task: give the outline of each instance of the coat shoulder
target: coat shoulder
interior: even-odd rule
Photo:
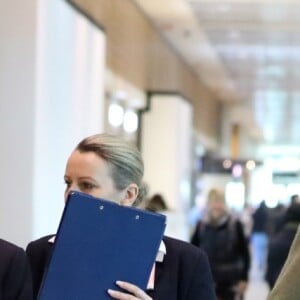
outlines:
[[[48,241],[55,235],[48,235],[32,241],[27,245],[26,250],[26,251],[29,256],[33,255],[37,255],[39,253],[43,253],[48,252],[51,247],[51,243]]]
[[[21,257],[25,256],[25,254],[24,249],[20,247],[15,244],[2,239],[0,239],[0,260],[4,262],[4,261],[8,261],[10,258],[17,257]]]
[[[15,251],[21,249],[21,247],[17,246],[17,245],[5,240],[1,239],[0,240],[0,248],[2,249],[6,249],[8,251]]]
[[[173,283],[177,282],[176,290],[178,294],[178,299],[192,300],[200,299],[215,300],[214,285],[210,268],[207,256],[200,248],[195,246],[188,242],[168,237],[164,237],[163,241],[164,241],[166,248],[166,255],[164,263],[161,267],[166,277],[161,276],[162,282],[159,284],[167,286],[171,280]],[[164,283],[162,278],[165,278]]]
[[[200,248],[188,242],[168,237],[164,237],[163,241],[164,241],[166,248],[166,253],[167,253],[166,257],[168,261],[172,261],[173,263],[177,263],[184,266],[184,268],[189,269],[195,269],[195,266],[199,264],[200,266],[207,267],[208,263],[208,258],[205,252]]]
[[[165,244],[167,249],[167,254],[168,252],[168,250],[175,251],[179,254],[184,255],[201,256],[206,257],[206,255],[203,250],[202,250],[198,247],[188,242],[169,237],[165,236],[163,240]]]
[[[30,242],[27,247],[32,246],[38,246],[45,245],[49,243],[49,239],[50,239],[56,235],[53,234],[51,235],[44,236],[42,237],[37,239]]]

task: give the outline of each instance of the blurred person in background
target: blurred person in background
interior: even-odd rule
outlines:
[[[268,230],[269,238],[272,238],[272,236],[277,234],[282,228],[285,225],[286,221],[285,219],[287,215],[286,213],[287,209],[288,208],[281,203],[277,203],[279,204],[274,208],[269,210],[269,217],[268,221],[269,223]],[[291,206],[291,205],[296,203],[300,203],[299,196],[298,194],[294,194],[290,196],[290,201],[289,205]]]
[[[300,220],[300,203],[294,202],[289,207],[285,215],[285,222],[281,230],[270,239],[268,255],[267,261],[266,280],[268,282],[270,289],[272,289],[276,281],[287,258],[288,254],[290,248],[296,233]]]
[[[300,198],[298,194],[293,194],[291,197],[291,199],[290,204],[299,203],[300,203]]]
[[[169,210],[169,209],[162,195],[160,194],[154,194],[147,202],[145,206],[145,210],[146,209],[153,212],[164,212]]]
[[[160,213],[165,215],[166,217],[166,222],[165,235],[171,237],[179,239],[186,241],[188,241],[188,233],[186,234],[180,221],[181,213],[180,215],[170,208],[162,194],[158,193],[155,193],[154,195],[147,200],[144,206],[144,209],[154,212]]]
[[[267,254],[268,244],[268,228],[269,222],[268,218],[269,216],[268,209],[264,200],[260,202],[258,208],[254,212],[252,216],[253,220],[253,226],[251,240],[252,246],[253,248],[254,258],[256,265],[261,271],[265,271]]]
[[[268,229],[268,233],[270,239],[272,236],[277,234],[282,228],[284,226],[286,213],[286,208],[282,203],[278,203],[275,208],[269,209],[268,222],[269,224]]]
[[[201,248],[207,253],[212,270],[213,276],[215,283],[217,298],[220,300],[231,300],[242,299],[247,287],[249,269],[250,267],[250,257],[249,250],[242,223],[236,218],[231,215],[227,209],[223,192],[216,189],[211,189],[208,194],[207,205],[207,212],[203,219],[197,225],[191,239],[191,243]]]
[[[243,209],[239,215],[239,218],[243,225],[245,236],[247,240],[248,244],[250,242],[251,232],[252,234],[253,222],[252,215],[253,211],[252,207],[248,204],[246,203]]]

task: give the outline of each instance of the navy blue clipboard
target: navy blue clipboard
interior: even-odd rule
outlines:
[[[146,288],[153,264],[155,260],[164,231],[166,220],[164,215],[154,213],[131,207],[125,207],[103,199],[99,199],[79,192],[72,192],[69,197],[60,222],[51,257],[43,279],[38,299],[43,300],[100,300],[111,299],[107,293],[107,289],[119,289],[115,284],[116,280],[128,281],[146,290]]]

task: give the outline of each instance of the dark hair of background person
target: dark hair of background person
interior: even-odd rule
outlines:
[[[145,208],[150,211],[155,212],[165,211],[169,209],[162,195],[160,194],[154,194],[147,202]]]
[[[299,196],[298,194],[293,194],[290,199],[291,199],[291,200],[290,204],[299,203],[299,199],[300,201]]]
[[[286,212],[285,221],[285,223],[294,222],[300,223],[300,203],[296,202],[292,204],[288,207],[288,208]]]

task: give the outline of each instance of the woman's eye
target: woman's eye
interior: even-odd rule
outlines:
[[[71,183],[70,181],[66,180],[65,179],[65,183],[67,188],[70,187]]]
[[[80,189],[83,190],[90,190],[95,187],[94,186],[94,185],[90,183],[86,182],[80,184]]]

